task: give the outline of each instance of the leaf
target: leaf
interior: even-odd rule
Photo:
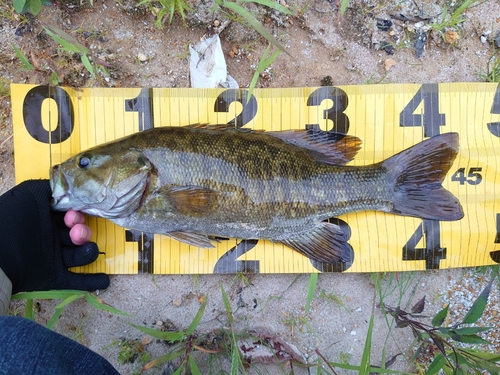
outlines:
[[[130,325],[139,330],[155,338],[163,340],[172,342],[179,341],[183,340],[185,337],[185,335],[183,331],[164,332],[150,328],[129,323]]]
[[[97,297],[90,293],[86,292],[85,296],[86,300],[89,304],[97,309],[115,314],[122,315],[131,316],[134,314],[130,314],[122,311],[107,304],[106,304],[97,298]]]
[[[221,290],[222,294],[223,302],[230,324],[232,325],[233,321],[233,315],[229,300],[225,291],[222,285],[221,286]]]
[[[89,292],[77,290],[51,290],[49,291],[45,291],[27,292],[17,293],[10,298],[14,300],[25,299],[64,299],[74,294],[83,295]]]
[[[439,370],[443,368],[443,366],[447,363],[446,359],[442,353],[440,353],[440,354],[436,356],[431,364],[430,364],[426,373],[426,375],[433,375],[439,372]]]
[[[25,5],[27,0],[13,0],[13,3],[14,9],[17,13],[21,13]]]
[[[272,44],[279,49],[291,56],[289,52],[266,30],[258,20],[255,19],[251,13],[241,6],[235,3],[229,2],[221,2],[221,6],[222,6],[231,10],[242,16],[247,23],[258,32]]]
[[[231,374],[238,374],[239,353],[236,345],[232,345],[231,362]]]
[[[69,34],[58,28],[53,26],[44,26],[45,31],[58,43],[62,46],[65,50],[78,53],[87,54],[91,52],[84,46],[75,38]]]
[[[270,8],[280,11],[280,12],[288,15],[292,15],[293,14],[291,10],[283,6],[277,2],[266,0],[240,0],[240,2],[246,2],[257,3]]]
[[[471,308],[466,315],[463,320],[461,324],[468,324],[475,323],[482,315],[486,306],[493,281],[495,280],[495,276],[488,284],[481,293],[473,304]]]
[[[24,317],[27,319],[32,320],[34,320],[33,305],[33,299],[27,299],[26,304]]]
[[[93,79],[95,76],[95,75],[93,67],[90,62],[87,55],[82,53],[81,60],[86,69],[88,70],[92,77]]]
[[[191,372],[191,374],[196,375],[201,375],[201,373],[195,361],[194,360],[192,355],[190,354],[188,357],[188,361]]]
[[[29,62],[27,58],[22,52],[22,51],[13,44],[11,42],[11,45],[13,48],[17,56],[25,68],[28,70],[34,71],[35,69],[33,65]]]
[[[344,15],[347,8],[347,6],[349,2],[349,0],[342,0],[341,4],[340,13],[343,16]]]
[[[75,294],[68,297],[55,307],[55,312],[47,324],[47,328],[52,329],[54,324],[56,323],[63,311],[64,307],[77,299],[81,298],[83,296],[78,294]]]
[[[261,72],[262,72],[271,65],[280,53],[280,50],[275,51],[268,59],[267,57],[271,44],[269,44],[262,56],[260,60],[248,89],[247,104],[251,97],[254,88],[256,84]]]
[[[203,315],[208,299],[206,298],[205,298],[200,307],[195,317],[190,325],[186,331],[186,335],[191,335],[194,331],[198,325]]]
[[[430,337],[436,346],[440,351],[443,355],[446,355],[445,346],[444,348],[443,340],[435,334],[433,333],[429,333],[430,335]]]
[[[370,365],[370,357],[371,345],[372,335],[374,323],[374,314],[372,313],[365,342],[365,343],[360,365],[359,374],[367,374],[371,371],[369,371]]]
[[[449,303],[447,306],[438,312],[432,320],[432,325],[435,327],[441,326],[445,320],[448,313]]]
[[[30,11],[34,16],[38,15],[38,14],[41,10],[42,5],[41,0],[30,0]]]
[[[420,314],[424,309],[425,305],[425,296],[420,300],[411,308],[411,312],[414,313]]]
[[[396,327],[401,328],[407,327],[409,324],[409,322],[400,318],[398,315],[395,315]]]
[[[466,343],[471,344],[492,344],[484,339],[477,335],[459,335],[457,334],[452,331],[450,331],[449,336],[454,340],[458,342]]]
[[[309,284],[309,288],[306,302],[305,311],[306,315],[309,312],[312,299],[314,295],[314,293],[316,289],[318,277],[318,273],[311,273],[310,275]],[[265,53],[267,55],[270,46],[269,44],[267,49]],[[265,56],[264,54],[262,57],[263,59]]]
[[[171,352],[157,358],[156,358],[148,363],[142,368],[142,372],[152,368],[156,366],[158,366],[166,362],[171,361],[176,358],[186,353],[186,349],[183,345],[180,349]],[[185,361],[184,360],[178,370],[176,372],[183,369],[185,365]]]
[[[454,332],[459,335],[467,335],[474,334],[487,331],[492,329],[492,327],[465,327],[461,328],[457,328],[453,329]]]

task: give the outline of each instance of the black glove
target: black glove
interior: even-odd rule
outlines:
[[[0,197],[0,267],[10,279],[13,285],[13,292],[59,289],[94,290],[107,288],[110,282],[107,274],[78,274],[68,271],[69,267],[81,266],[91,263],[96,260],[99,254],[97,246],[93,241],[80,246],[73,245],[69,235],[69,229],[64,223],[64,212],[50,211],[51,190],[48,180],[32,180],[21,183]]]

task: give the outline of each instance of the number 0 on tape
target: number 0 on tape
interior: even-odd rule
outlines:
[[[50,167],[85,149],[152,127],[177,126],[199,123],[243,125],[248,128],[270,130],[304,129],[306,125],[317,124],[322,131],[335,131],[357,136],[363,141],[362,148],[350,165],[367,165],[381,161],[429,137],[448,132],[458,132],[460,137],[460,151],[442,185],[460,200],[465,214],[461,220],[450,222],[433,221],[369,211],[349,214],[332,219],[350,233],[349,244],[353,247],[354,261],[341,269],[317,264],[306,257],[282,245],[260,240],[223,240],[212,250],[187,245],[165,236],[133,233],[106,220],[90,217],[88,223],[93,231],[93,239],[105,254],[91,265],[75,269],[81,272],[102,272],[118,274],[148,273],[165,274],[252,272],[259,273],[360,272],[401,271],[489,265],[500,263],[500,158],[496,157],[500,149],[500,85],[483,83],[455,83],[451,84],[402,84],[276,89],[256,89],[251,96],[246,90],[192,89],[82,89],[12,84],[12,97],[16,182],[36,178],[47,178]]]

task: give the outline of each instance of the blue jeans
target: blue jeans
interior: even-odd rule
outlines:
[[[48,329],[30,320],[18,317],[8,316],[0,316],[0,374],[58,374],[119,374],[108,361],[94,352],[82,345],[62,335]]]

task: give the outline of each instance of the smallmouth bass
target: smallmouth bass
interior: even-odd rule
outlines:
[[[194,246],[211,248],[216,237],[247,239],[266,239],[288,246],[314,260],[326,263],[344,263],[352,260],[346,234],[340,226],[323,220],[351,212],[373,210],[425,219],[452,221],[464,217],[460,201],[441,185],[458,152],[458,133],[448,133],[432,137],[381,162],[366,166],[347,166],[361,148],[361,141],[355,136],[324,132],[315,129],[265,132],[219,125],[196,124],[180,127],[161,127],[143,131],[87,150],[52,168],[50,181],[53,193],[52,209],[64,211],[71,209],[108,219],[121,226],[145,232],[163,234]]]

